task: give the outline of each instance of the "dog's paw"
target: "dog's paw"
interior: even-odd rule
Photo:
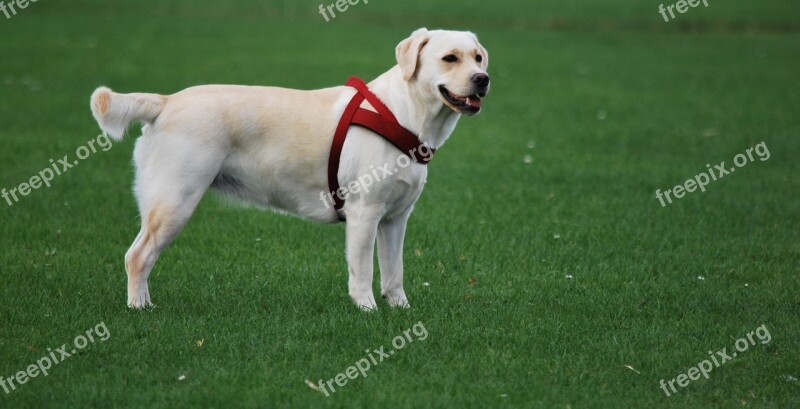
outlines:
[[[382,294],[382,296],[387,302],[391,307],[410,308],[410,304],[403,290],[388,292]]]
[[[409,301],[405,298],[401,299],[387,299],[388,304],[392,307],[395,308],[403,308],[407,309],[411,307]]]
[[[129,292],[128,296],[128,300],[127,304],[129,308],[136,309],[142,309],[154,306],[151,300],[149,292],[147,288],[143,288],[145,289],[134,292]]]
[[[370,295],[365,297],[357,297],[359,298],[354,297],[352,298],[355,304],[363,311],[373,311],[378,309],[377,305],[374,297]]]

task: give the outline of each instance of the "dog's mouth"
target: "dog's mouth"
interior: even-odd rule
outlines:
[[[474,115],[480,111],[482,104],[482,96],[477,93],[469,96],[459,96],[448,90],[444,85],[439,86],[439,90],[447,104],[455,111],[469,115]]]

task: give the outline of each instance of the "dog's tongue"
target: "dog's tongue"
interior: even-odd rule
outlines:
[[[467,97],[467,104],[471,107],[476,108],[480,108],[482,103],[482,102],[481,98],[478,98],[474,96],[470,96],[472,97]]]

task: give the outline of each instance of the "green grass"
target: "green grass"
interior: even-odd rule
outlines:
[[[406,289],[414,308],[362,313],[347,298],[343,225],[330,226],[228,205],[209,194],[183,233],[158,261],[150,280],[155,310],[127,310],[123,256],[139,227],[131,186],[133,137],[91,157],[10,207],[0,200],[0,376],[8,377],[103,321],[112,334],[7,395],[0,388],[0,408],[79,407],[643,407],[797,407],[800,403],[799,166],[800,5],[791,1],[710,3],[665,24],[657,12],[658,2],[594,1],[374,1],[356,6],[327,24],[317,12],[319,1],[230,2],[185,0],[126,2],[37,1],[8,21],[0,14],[0,187],[11,189],[99,134],[88,108],[89,93],[101,83],[122,91],[172,92],[201,83],[269,84],[308,89],[342,83],[350,74],[371,78],[392,66],[394,45],[420,25],[475,30],[490,53],[493,88],[481,116],[464,119],[430,167],[429,182],[410,222],[406,243]],[[383,344],[422,321],[429,336],[408,346],[327,398],[303,382],[331,378]],[[663,208],[653,194],[685,180],[764,141],[772,154]],[[658,386],[724,348],[765,323],[772,337],[667,398]]]

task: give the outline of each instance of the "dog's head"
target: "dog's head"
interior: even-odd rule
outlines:
[[[436,30],[432,31],[422,28],[413,32],[410,37],[399,43],[396,49],[397,60],[405,81],[412,82],[423,96],[431,100],[437,100],[457,113],[475,115],[480,111],[483,97],[490,91],[490,79],[486,71],[489,59],[488,52],[479,42],[475,34],[467,32]]]

